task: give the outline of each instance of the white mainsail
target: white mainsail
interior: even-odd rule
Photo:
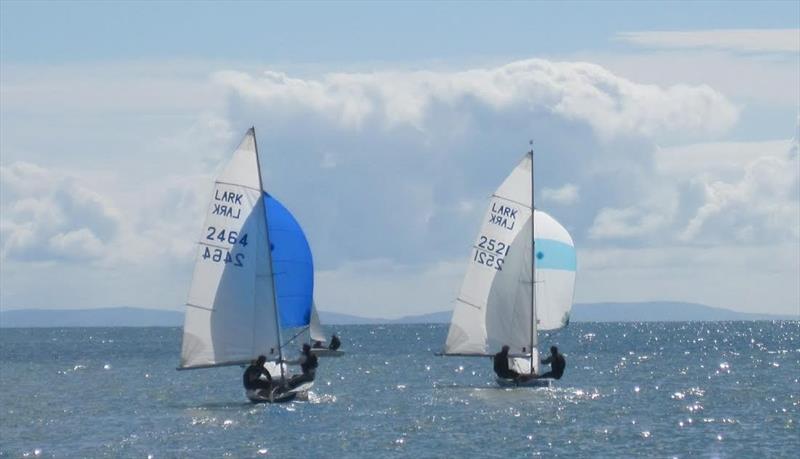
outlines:
[[[312,303],[311,317],[309,327],[310,341],[313,342],[319,341],[324,343],[326,340],[326,335],[324,329],[321,324],[319,318],[317,310],[315,303]]]
[[[180,368],[193,368],[237,364],[250,361],[259,355],[265,355],[271,360],[278,360],[280,342],[266,219],[254,130],[251,128],[216,181],[197,250],[196,261],[186,309]]]
[[[531,218],[532,187],[532,154],[528,153],[491,197],[483,224],[472,251],[472,255],[453,314],[444,350],[444,354],[485,355],[496,352],[503,345],[509,345],[513,355],[536,353],[537,339],[533,324],[535,317],[538,330],[549,330],[562,327],[568,322],[572,301],[576,267],[574,245],[567,231],[549,215],[536,209],[533,222]],[[535,304],[531,292],[533,281],[533,238],[536,242],[536,275]],[[535,230],[532,238],[532,225]]]

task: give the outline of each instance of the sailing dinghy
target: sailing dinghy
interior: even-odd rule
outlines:
[[[466,356],[492,356],[504,345],[510,345],[510,367],[524,376],[517,379],[496,378],[500,386],[550,386],[552,379],[533,378],[529,375],[539,374],[538,332],[557,329],[567,325],[572,304],[576,269],[576,255],[573,242],[568,232],[553,217],[539,210],[531,212],[533,200],[533,152],[529,151],[492,196],[480,231],[472,249],[471,258],[452,317],[443,355]]]
[[[254,402],[284,402],[305,394],[313,382],[290,388],[286,365],[277,363],[284,360],[281,342],[281,328],[306,327],[309,323],[313,289],[313,266],[309,247],[300,226],[284,206],[263,190],[255,133],[251,127],[215,183],[198,247],[191,286],[188,296],[179,369],[194,369],[247,364],[262,354],[268,358],[267,368],[276,384],[272,390],[247,391],[247,397]]]
[[[320,322],[319,316],[315,304],[313,304],[311,314],[309,329],[309,341],[312,346],[311,353],[320,357],[340,357],[344,355],[344,352],[340,350],[329,349],[327,346],[326,334]],[[318,342],[324,347],[313,347],[314,343]]]

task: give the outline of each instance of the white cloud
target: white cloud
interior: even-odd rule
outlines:
[[[681,145],[657,149],[654,154],[654,159],[657,173],[684,180],[711,174],[715,178],[722,179],[739,177],[749,164],[761,157],[784,158],[791,149],[794,141],[785,139],[781,140],[742,142],[712,142]]]
[[[642,46],[666,48],[709,48],[748,52],[773,52],[796,53],[800,52],[800,29],[717,29],[711,30],[677,31],[646,31],[624,32],[617,34],[617,39],[623,41]]]
[[[101,256],[104,246],[116,236],[120,223],[120,213],[107,199],[78,183],[75,178],[65,174],[52,172],[33,164],[16,162],[6,166],[0,166],[3,195],[2,255],[5,259],[38,261],[59,260],[94,260]]]
[[[738,117],[738,110],[720,93],[707,86],[674,85],[667,88],[638,84],[615,75],[600,66],[583,62],[554,62],[538,59],[530,59],[492,68],[450,72],[418,71],[414,72],[334,73],[315,79],[292,78],[283,73],[268,71],[257,77],[238,71],[218,72],[214,80],[236,91],[238,96],[289,116],[299,116],[304,112],[314,113],[344,129],[362,129],[367,123],[376,122],[384,129],[407,127],[426,133],[435,114],[445,110],[451,120],[450,129],[461,125],[458,115],[469,116],[478,109],[497,113],[520,112],[521,117],[541,111],[553,113],[566,119],[587,123],[600,137],[635,136],[658,136],[670,134],[693,135],[722,132],[731,127]]]
[[[569,183],[557,189],[545,188],[541,191],[543,200],[547,202],[551,202],[563,205],[571,205],[577,203],[579,199],[579,187]]]
[[[763,156],[783,158],[771,142],[764,142],[764,155],[754,146],[706,142],[733,127],[739,109],[713,85],[642,84],[591,64],[534,60],[465,71],[344,73],[297,77],[276,73],[221,72],[214,75],[210,99],[199,99],[180,110],[182,96],[166,97],[163,108],[174,116],[152,118],[146,126],[129,122],[129,116],[147,114],[141,103],[115,112],[93,95],[74,116],[52,113],[54,124],[63,126],[44,135],[23,119],[46,115],[47,90],[24,111],[20,94],[13,106],[3,105],[3,155],[0,233],[4,257],[14,256],[15,263],[3,263],[3,305],[45,305],[53,303],[53,294],[37,290],[36,283],[46,279],[71,306],[125,304],[176,307],[184,301],[191,271],[191,258],[216,165],[229,155],[245,128],[256,125],[265,183],[298,218],[309,236],[318,271],[317,295],[321,309],[389,317],[447,309],[460,284],[468,248],[475,235],[489,195],[523,153],[529,138],[536,139],[542,203],[571,230],[579,247],[603,249],[615,244],[625,249],[632,266],[656,244],[720,246],[735,240],[759,239],[763,226],[756,214],[737,213],[745,201],[736,201],[722,212],[705,217],[691,242],[674,241],[706,203],[705,184],[740,184],[749,165]],[[609,266],[580,272],[578,289],[592,301],[621,288],[624,267]],[[756,202],[768,202],[772,190],[758,179],[750,189]],[[790,288],[774,294],[766,288],[757,290],[784,308]],[[728,282],[739,282],[750,274],[740,269],[726,271]],[[698,137],[703,143],[655,150],[654,141],[679,146]],[[229,93],[228,106],[199,108]],[[774,172],[761,166],[752,174],[759,178]],[[180,91],[180,86],[160,85],[158,91]],[[780,277],[798,273],[781,264]],[[719,218],[738,214],[733,226]],[[653,285],[653,278],[641,278],[642,285]],[[658,289],[661,299],[675,298]],[[654,267],[649,276],[665,274]]]
[[[800,198],[797,194],[800,177],[800,164],[796,154],[791,157],[762,157],[753,161],[746,166],[743,177],[739,181],[729,182],[701,177],[696,180],[703,188],[705,201],[685,227],[679,236],[681,240],[695,240],[705,228],[705,239],[718,240],[721,235],[731,234],[736,239],[749,241],[769,239],[781,241],[789,239],[800,239]],[[711,223],[715,223],[711,228],[707,228]]]
[[[589,231],[589,236],[594,239],[621,238],[627,238],[644,236],[664,227],[669,221],[665,215],[645,209],[635,207],[619,208],[604,208],[598,213],[592,226]]]

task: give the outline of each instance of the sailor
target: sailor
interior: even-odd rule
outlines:
[[[336,350],[341,346],[341,342],[337,335],[333,334],[330,341],[329,345],[329,349],[332,350]]]
[[[256,360],[252,361],[250,366],[245,371],[243,375],[243,385],[246,390],[266,389],[269,390],[272,386],[272,381],[271,376],[264,366],[266,359],[265,355],[260,355]]]
[[[315,341],[312,347],[314,349],[323,349],[324,347],[321,341]]]
[[[563,375],[566,363],[563,354],[559,353],[557,346],[550,346],[551,355],[547,358],[542,360],[541,364],[551,364],[551,371],[550,371],[539,376],[539,378],[549,378],[560,379]]]
[[[498,377],[508,379],[516,379],[520,376],[518,372],[510,369],[508,360],[509,346],[507,345],[503,345],[501,351],[495,354],[493,364],[494,370]]]
[[[299,364],[301,368],[302,374],[293,376],[288,383],[290,387],[296,387],[304,383],[314,381],[316,369],[318,366],[318,359],[315,355],[311,353],[311,347],[307,343],[303,345],[301,355],[296,361],[287,361],[284,363],[293,364]]]

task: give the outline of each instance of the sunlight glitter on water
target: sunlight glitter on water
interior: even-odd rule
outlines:
[[[349,353],[338,359],[321,359],[317,384],[325,393],[309,394],[308,402],[253,406],[242,397],[240,368],[226,368],[175,373],[180,341],[179,329],[92,330],[89,345],[84,330],[23,331],[0,334],[2,354],[0,381],[0,399],[4,457],[32,456],[32,440],[43,457],[250,457],[257,456],[292,457],[301,443],[315,457],[451,456],[478,457],[485,450],[485,437],[507,439],[492,449],[497,456],[624,457],[669,456],[688,457],[792,457],[798,448],[798,374],[800,325],[794,324],[575,324],[560,332],[542,333],[542,345],[557,343],[567,354],[567,373],[554,389],[497,389],[488,359],[434,357],[427,349],[440,349],[448,329],[442,326],[342,327]],[[68,398],[59,397],[30,375],[32,371],[55,375],[60,367],[66,375],[59,378],[60,392],[73,394]],[[36,364],[42,346],[58,346],[56,359],[43,365]],[[268,445],[254,442],[266,434],[287,440]],[[87,429],[84,419],[104,419]],[[103,365],[113,360],[113,371],[102,372]],[[767,443],[771,454],[759,454]],[[623,441],[634,434],[639,441]]]

